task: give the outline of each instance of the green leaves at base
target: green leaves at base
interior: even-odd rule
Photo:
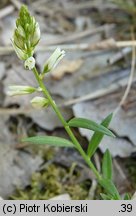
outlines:
[[[91,158],[97,149],[104,136],[104,134],[100,132],[96,131],[93,135],[89,143],[87,151],[87,155]],[[112,119],[113,115],[112,113],[106,117],[101,123],[101,125],[105,127],[106,128],[108,127]]]
[[[108,136],[115,137],[115,136],[110,130],[106,128],[102,125],[100,125],[95,122],[94,121],[83,118],[74,118],[72,119],[68,122],[68,126],[72,127],[76,127],[88,129],[94,131],[99,132]]]
[[[103,178],[107,179],[112,180],[112,160],[111,155],[108,149],[107,149],[104,155],[102,162],[102,172]]]
[[[119,200],[121,199],[118,191],[112,180],[112,160],[111,155],[108,149],[107,149],[103,157],[102,164],[102,178],[99,182],[101,186],[106,190],[104,191],[108,193],[106,194],[101,194],[101,196],[103,199],[110,200]]]
[[[127,192],[124,196],[124,200],[131,200],[131,197]]]
[[[103,200],[112,200],[112,196],[111,195],[103,194],[105,193],[100,193],[100,197],[101,196]]]
[[[33,136],[35,137],[30,137],[22,139],[22,142],[27,142],[32,144],[43,145],[49,145],[59,147],[74,147],[73,143],[68,140],[67,140],[63,138],[52,136]]]
[[[111,180],[102,178],[103,179],[99,180],[100,185],[104,188],[107,193],[107,199],[109,196],[110,199],[115,200],[120,200],[120,196],[117,189],[114,184]]]

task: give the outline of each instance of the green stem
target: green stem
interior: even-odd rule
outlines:
[[[98,180],[100,180],[102,177],[101,176],[93,164],[90,160],[90,159],[86,154],[82,148],[78,141],[74,135],[72,131],[63,117],[59,109],[53,100],[51,96],[45,86],[42,80],[43,79],[40,79],[38,72],[35,66],[33,69],[33,72],[37,80],[39,85],[41,88],[43,92],[43,93],[49,101],[50,104],[55,112],[62,123],[62,124],[67,132],[73,143],[80,153],[84,159],[95,175]]]

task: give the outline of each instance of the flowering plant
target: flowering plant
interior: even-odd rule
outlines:
[[[24,67],[27,69],[32,71],[36,79],[39,86],[38,88],[33,87],[29,86],[10,86],[9,89],[8,94],[12,95],[16,95],[31,94],[36,91],[43,93],[43,97],[35,97],[31,100],[31,104],[36,108],[41,108],[51,106],[54,111],[60,120],[70,139],[68,140],[59,137],[51,136],[40,136],[24,138],[22,141],[24,142],[28,142],[32,144],[40,144],[56,146],[61,147],[70,147],[74,148],[78,151],[94,174],[99,183],[104,189],[104,193],[100,194],[103,199],[113,200],[117,200],[121,199],[120,195],[116,187],[113,182],[112,177],[112,159],[109,150],[106,150],[102,162],[102,167],[100,173],[97,169],[92,161],[92,157],[95,153],[101,141],[105,135],[115,137],[114,135],[108,128],[113,116],[113,114],[108,115],[99,125],[94,121],[88,119],[82,118],[74,118],[67,122],[66,122],[61,113],[58,107],[52,98],[43,81],[43,80],[47,73],[54,69],[55,67],[61,60],[65,55],[65,51],[57,48],[46,62],[43,68],[43,71],[39,72],[38,71],[35,65],[35,59],[33,56],[35,48],[38,43],[40,39],[40,30],[39,25],[36,21],[34,17],[31,16],[26,6],[23,5],[20,10],[19,17],[16,22],[16,28],[15,28],[12,40],[12,44],[17,55],[20,59],[24,61]],[[84,150],[75,136],[72,130],[73,127],[82,128],[94,131],[94,133],[89,142],[88,145],[87,151]],[[127,193],[124,197],[124,199],[129,199],[129,195]]]

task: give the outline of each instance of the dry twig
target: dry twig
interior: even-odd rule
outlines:
[[[125,103],[127,97],[131,88],[131,87],[133,80],[135,69],[135,63],[136,53],[135,46],[132,46],[132,57],[131,68],[130,75],[128,80],[127,87],[123,96],[117,108],[115,109],[114,114],[116,114],[124,103]],[[134,39],[132,42],[133,44]]]
[[[110,85],[108,88],[104,88],[96,91],[92,93],[88,94],[84,96],[73,99],[68,100],[60,105],[63,106],[68,106],[78,103],[89,100],[96,99],[111,93],[118,89],[119,89],[127,85],[128,81],[128,80],[129,79],[125,78],[116,83]],[[136,77],[133,81],[134,82],[136,81]]]
[[[79,50],[88,51],[105,50],[109,49],[118,48],[129,47],[136,46],[136,41],[123,41],[125,42],[116,41],[112,38],[109,38],[109,39],[95,43],[96,44],[81,43],[83,44],[66,44],[60,45],[62,44],[57,44],[61,49],[70,50]],[[4,47],[0,47],[0,55],[7,55],[13,52],[14,51],[12,46],[2,46]],[[57,45],[51,45],[43,46],[45,45],[40,45],[37,49],[37,51],[41,52],[42,51],[51,51],[55,50],[56,46]],[[56,41],[53,41],[52,44],[56,43]]]
[[[0,19],[1,19],[10,14],[14,11],[14,7],[11,5],[9,5],[4,8],[0,10]]]
[[[112,65],[123,58],[127,55],[132,51],[132,48],[130,47],[126,47],[124,48],[120,51],[116,53],[116,54],[109,58],[107,62],[110,64],[108,65]]]
[[[16,8],[19,10],[22,4],[22,3],[17,0],[10,0],[10,1],[15,7]]]
[[[47,46],[48,45],[52,45],[65,43],[77,40],[88,36],[103,32],[107,31],[107,28],[111,28],[110,29],[115,27],[115,25],[113,24],[109,24],[111,25],[104,24],[106,25],[103,25],[93,29],[88,29],[86,30],[81,32],[77,32],[72,34],[66,35],[56,39],[57,40],[52,40],[48,41],[50,40],[46,41]]]

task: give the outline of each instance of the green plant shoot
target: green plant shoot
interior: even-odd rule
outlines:
[[[72,147],[76,149],[80,154],[86,163],[93,172],[101,186],[103,187],[106,194],[101,194],[103,199],[111,199],[115,200],[117,199],[121,199],[117,189],[114,184],[112,178],[112,162],[110,153],[107,149],[102,162],[102,172],[99,172],[91,160],[92,155],[94,154],[100,143],[104,135],[115,137],[113,133],[108,129],[108,127],[112,118],[112,114],[105,118],[103,122],[99,124],[92,120],[88,119],[78,118],[74,118],[67,122],[62,115],[58,107],[52,98],[47,88],[43,81],[46,74],[53,70],[65,55],[65,51],[58,48],[54,51],[50,58],[46,60],[43,66],[43,71],[38,71],[36,67],[36,61],[34,57],[35,48],[38,44],[40,40],[40,28],[34,17],[30,15],[30,14],[26,6],[23,5],[20,10],[19,15],[16,21],[16,27],[13,34],[12,43],[14,49],[18,57],[24,62],[24,66],[26,70],[31,70],[37,81],[38,87],[24,86],[10,86],[8,90],[8,94],[13,96],[16,95],[31,94],[36,91],[42,93],[43,97],[38,96],[31,99],[31,103],[33,107],[38,108],[45,108],[50,105],[54,111],[61,122],[64,128],[69,136],[69,141],[63,138],[52,136],[40,136],[24,138],[22,141],[32,144],[43,145],[47,145],[62,147]],[[86,153],[75,136],[72,130],[72,127],[83,128],[94,131],[94,135],[90,139],[87,152]],[[125,199],[129,198],[126,194]]]

